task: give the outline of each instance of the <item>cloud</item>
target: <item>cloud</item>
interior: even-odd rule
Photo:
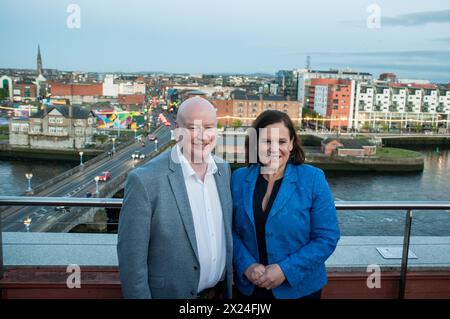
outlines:
[[[432,23],[450,23],[450,9],[447,10],[419,12],[401,15],[393,17],[382,17],[381,20],[382,26],[403,26],[407,27],[414,26],[423,26]]]

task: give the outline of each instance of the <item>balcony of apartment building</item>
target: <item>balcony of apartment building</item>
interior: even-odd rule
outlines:
[[[425,103],[422,105],[421,112],[426,113],[428,113],[430,110],[429,104],[427,103]]]
[[[377,102],[376,104],[375,102],[374,111],[382,111],[382,108],[383,106],[381,102]]]
[[[391,105],[389,107],[389,111],[392,112],[398,112],[399,110],[399,106],[397,101],[393,101]]]
[[[358,110],[361,111],[365,111],[366,104],[365,101],[360,100],[359,103]]]
[[[400,220],[404,229],[403,236],[384,236],[381,228],[379,236],[342,236],[336,249],[326,263],[328,278],[328,282],[323,291],[323,298],[384,298],[388,299],[405,298],[450,298],[450,237],[419,237],[411,236],[411,228],[416,210],[425,212],[442,211],[450,212],[450,201],[408,202],[404,201],[394,202],[372,201],[368,202],[336,201],[337,214],[350,214],[355,210],[369,214],[378,211],[393,211],[403,216]],[[28,219],[17,223],[16,232],[4,231],[0,237],[0,296],[4,299],[29,298],[121,298],[121,289],[118,271],[118,262],[116,250],[117,234],[113,232],[93,233],[51,233],[33,232],[34,220]],[[101,198],[4,197],[0,197],[0,206],[44,207],[93,207],[119,210],[123,199]],[[84,230],[95,229],[99,232],[109,228],[117,230],[117,221],[95,220],[84,224]],[[73,286],[73,274],[79,270],[80,286]],[[71,219],[67,217],[59,222],[69,223]],[[10,225],[0,223],[0,227],[9,228]],[[78,231],[83,227],[75,226]]]
[[[409,101],[406,106],[406,112],[412,113],[415,112],[415,106],[413,102]]]

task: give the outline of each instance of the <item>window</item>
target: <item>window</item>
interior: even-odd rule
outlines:
[[[49,123],[54,124],[62,124],[63,122],[63,118],[61,117],[49,117]]]
[[[56,134],[60,134],[65,133],[65,132],[62,127],[57,127],[49,126],[49,133]]]
[[[15,132],[19,132],[20,130],[20,124],[13,124],[12,127],[12,131]]]
[[[31,95],[30,91],[30,87],[28,86],[26,86],[24,90],[24,96],[26,97],[30,97]]]

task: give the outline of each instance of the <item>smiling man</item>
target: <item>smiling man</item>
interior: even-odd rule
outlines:
[[[119,222],[118,245],[119,270],[124,298],[201,298],[212,299],[222,297],[231,299],[232,265],[232,236],[231,232],[232,210],[230,187],[230,178],[231,174],[229,164],[211,154],[216,144],[217,134],[217,122],[215,109],[211,103],[200,97],[193,97],[183,102],[178,110],[175,134],[177,143],[173,148],[155,158],[148,163],[130,172],[125,187],[125,195]]]

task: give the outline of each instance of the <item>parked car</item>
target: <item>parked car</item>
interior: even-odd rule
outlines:
[[[107,171],[103,172],[102,173],[102,174],[98,176],[99,181],[101,181],[105,182],[110,179],[111,179],[112,175],[111,172]]]
[[[155,141],[157,138],[155,134],[149,134],[148,137],[149,141]]]

